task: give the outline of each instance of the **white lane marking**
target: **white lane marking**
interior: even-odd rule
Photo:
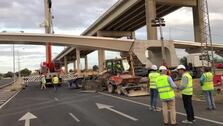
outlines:
[[[56,97],[54,97],[55,102],[56,101],[58,101],[60,100]]]
[[[113,106],[106,105],[104,104],[96,103],[96,105],[98,108],[99,109],[106,109],[118,114],[125,117],[130,119],[134,121],[138,121],[139,120],[135,118],[124,113],[118,111],[114,109],[112,109]]]
[[[68,114],[77,122],[81,122],[80,121],[76,116],[71,113]]]
[[[0,106],[0,110],[1,109],[14,98],[21,90],[16,93],[10,98]]]
[[[129,99],[121,98],[122,97],[115,96],[108,94],[100,92],[98,92],[102,95],[111,97],[125,101],[131,102],[136,104],[148,107],[150,107],[150,105],[149,105],[135,101]],[[201,120],[213,123],[221,125],[223,125],[223,122],[213,120],[201,117],[197,116],[195,116],[195,118]],[[177,112],[176,113],[180,115],[186,116],[186,114],[185,113]],[[160,107],[159,109],[161,109]]]
[[[30,120],[32,119],[36,119],[37,117],[36,116],[29,112],[26,113],[26,114],[19,119],[19,121],[21,121],[25,120],[25,126],[30,126]]]

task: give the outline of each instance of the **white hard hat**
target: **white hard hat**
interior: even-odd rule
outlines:
[[[159,68],[155,65],[152,65],[151,69],[153,70],[157,70]]]
[[[167,68],[165,66],[161,66],[160,65],[159,70],[165,70],[166,72]]]
[[[186,67],[183,65],[178,65],[177,70],[182,69],[186,70]]]

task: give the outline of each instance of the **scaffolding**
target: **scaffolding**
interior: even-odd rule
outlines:
[[[203,59],[210,61],[210,57],[208,52],[209,52],[208,46],[210,43],[211,49],[211,65],[213,72],[215,71],[214,68],[214,52],[212,44],[212,39],[211,30],[210,21],[208,5],[208,1],[206,0],[199,0],[197,1],[201,12],[203,13],[199,13],[203,15],[199,16],[201,19],[199,20],[203,21],[202,25],[200,30],[201,30],[202,37],[201,40],[201,46],[202,56],[206,58]],[[208,65],[209,67],[209,62]]]

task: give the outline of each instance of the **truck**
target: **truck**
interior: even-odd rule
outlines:
[[[58,78],[59,76],[59,85],[63,84],[62,83],[62,74],[63,72],[61,68],[61,64],[60,61],[53,61],[55,62],[51,62],[51,64],[49,64],[46,62],[42,62],[40,66],[40,73],[41,75],[45,75],[46,79],[46,85],[52,85],[52,78],[56,75]]]
[[[184,56],[184,60],[183,63],[180,63],[186,66],[191,74],[193,78],[197,78],[201,77],[202,73],[203,73],[202,69],[205,65],[205,67],[210,66],[210,62],[209,62],[206,60],[201,60],[201,55],[203,54],[199,53],[193,53],[195,54],[190,54],[185,57]],[[171,77],[175,80],[179,80],[179,78],[180,78],[176,68],[173,68],[171,71]]]

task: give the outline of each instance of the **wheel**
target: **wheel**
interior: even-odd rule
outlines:
[[[117,94],[122,95],[123,94],[122,90],[122,86],[120,85],[116,87],[118,88],[116,89],[117,93]]]
[[[174,72],[170,74],[172,75],[171,76],[174,81],[177,81],[179,79],[178,75],[179,77],[178,72]]]
[[[110,93],[114,93],[115,90],[113,85],[112,84],[108,84],[107,89],[108,87],[108,92]]]

